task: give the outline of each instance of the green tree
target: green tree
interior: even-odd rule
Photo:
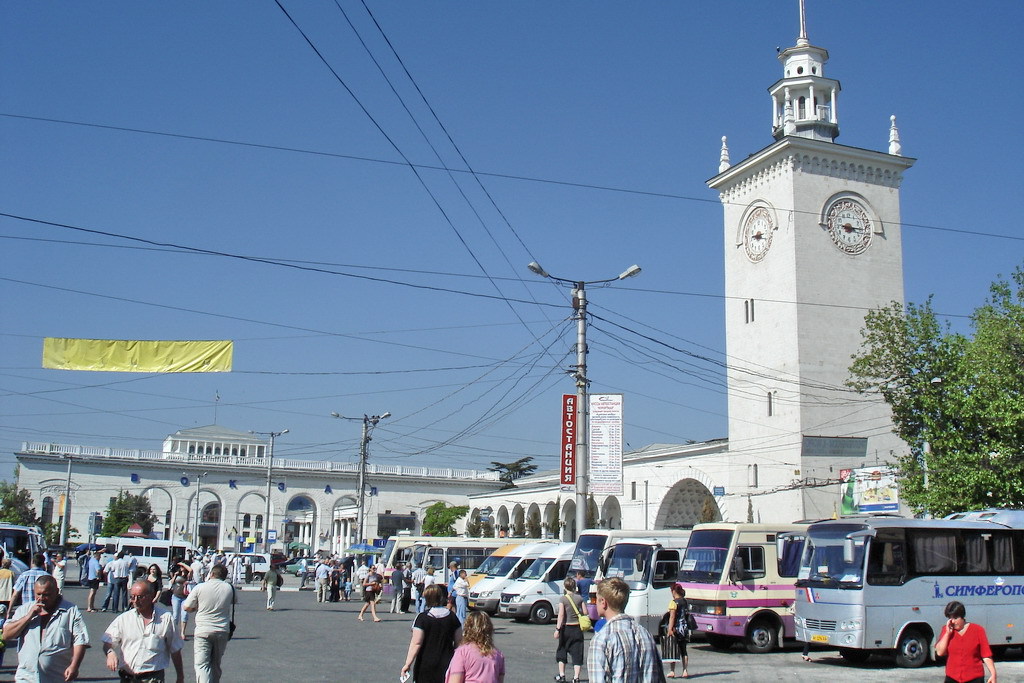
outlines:
[[[424,513],[422,529],[425,535],[442,536],[455,536],[454,524],[468,513],[469,506],[450,506],[443,501],[438,501],[427,508]]]
[[[532,464],[533,456],[528,456],[509,463],[504,463],[496,461],[491,462],[492,466],[488,468],[489,471],[498,472],[500,480],[506,482],[506,488],[514,487],[514,480],[521,477],[529,475],[536,471],[537,466]]]
[[[541,517],[538,510],[534,509],[527,517],[526,522],[526,537],[531,538],[540,538],[542,531]]]
[[[105,536],[116,536],[125,533],[132,524],[139,524],[146,535],[151,532],[156,520],[149,501],[145,496],[133,494],[129,492],[121,491],[116,498],[112,498],[104,515],[101,534]]]
[[[39,524],[31,494],[25,489],[19,488],[16,483],[0,482],[0,522],[29,526]]]
[[[481,537],[482,531],[482,524],[478,518],[472,518],[467,522],[465,534],[467,537],[476,538]]]
[[[482,521],[480,527],[481,525],[480,537],[485,538],[493,538],[495,534],[493,521],[489,520]]]
[[[1001,279],[992,284],[988,298],[971,316],[971,334],[955,332],[939,322],[929,300],[921,305],[895,303],[866,315],[862,349],[853,357],[849,385],[862,393],[878,393],[891,408],[896,432],[910,447],[910,453],[898,458],[897,466],[902,498],[915,510],[941,517],[953,511],[991,507],[1020,508],[1024,503],[1024,345],[1024,270],[1018,268],[1009,281]]]

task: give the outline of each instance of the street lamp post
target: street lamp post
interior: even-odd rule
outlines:
[[[615,278],[587,281],[566,279],[552,276],[535,261],[528,264],[529,270],[539,276],[572,286],[573,306],[577,323],[577,363],[574,375],[577,389],[577,432],[575,473],[576,481],[576,537],[585,529],[588,505],[589,461],[588,455],[589,421],[588,386],[586,355],[588,350],[586,341],[587,325],[586,313],[587,303],[585,287],[589,284],[605,284],[635,276],[641,272],[639,265],[632,265]]]
[[[360,456],[357,489],[357,543],[362,543],[364,539],[365,503],[365,484],[368,455],[368,442],[373,439],[370,434],[373,428],[382,420],[391,416],[390,412],[371,416],[365,415],[361,418],[347,417],[332,411],[331,416],[338,419],[355,420],[361,420],[363,425],[360,446]]]
[[[290,432],[289,428],[278,432],[251,432],[262,436],[269,436],[270,440],[270,445],[269,452],[267,456],[266,495],[266,508],[263,527],[263,544],[265,553],[270,553],[271,543],[269,539],[269,533],[271,526],[272,507],[271,502],[272,479],[274,448],[276,438]]]

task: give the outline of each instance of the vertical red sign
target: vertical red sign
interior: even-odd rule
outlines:
[[[562,396],[561,426],[560,483],[560,490],[567,491],[574,491],[576,478],[575,461],[575,452],[577,412],[577,395],[567,394]]]

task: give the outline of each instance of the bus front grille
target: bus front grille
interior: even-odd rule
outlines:
[[[806,628],[811,629],[825,631],[835,631],[836,629],[837,622],[833,620],[821,620],[808,618],[804,620]]]

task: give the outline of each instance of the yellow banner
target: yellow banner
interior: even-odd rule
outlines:
[[[52,338],[46,337],[43,346],[43,367],[52,369],[119,372],[179,373],[188,372],[230,372],[232,368],[233,341],[158,341]]]

